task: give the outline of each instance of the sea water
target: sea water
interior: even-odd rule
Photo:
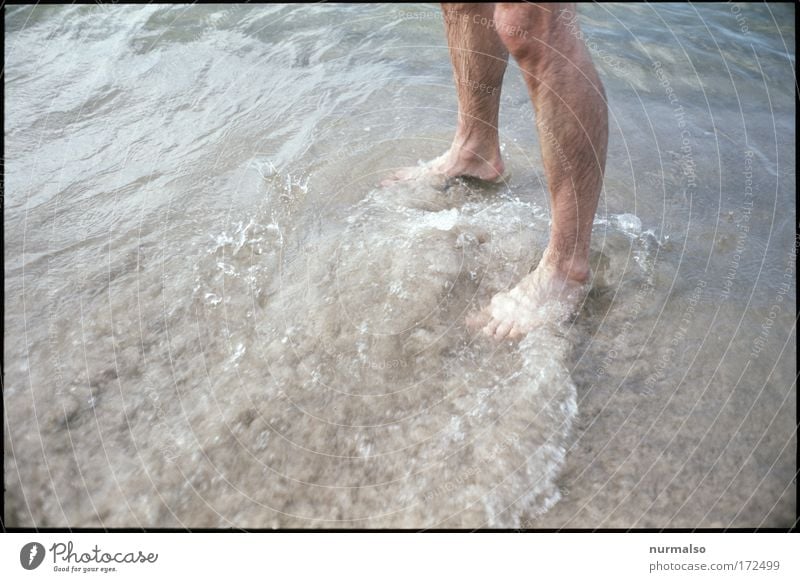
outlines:
[[[501,185],[426,181],[380,188],[376,185],[395,168],[433,158],[448,148],[456,118],[456,103],[441,15],[435,5],[199,6],[37,6],[6,9],[4,422],[7,526],[268,527],[669,527],[788,526],[793,521],[795,432],[794,14],[789,4],[582,6],[579,24],[609,96],[610,141],[606,177],[592,242],[593,287],[576,318],[535,330],[519,343],[494,343],[466,329],[465,318],[536,267],[547,241],[550,214],[532,109],[517,64],[510,62],[501,98],[501,142],[510,177]]]

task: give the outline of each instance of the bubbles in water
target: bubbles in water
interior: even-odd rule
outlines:
[[[565,365],[569,344],[556,328],[540,328],[517,347],[468,336],[463,317],[533,267],[532,250],[545,238],[548,224],[531,205],[503,197],[489,201],[473,197],[466,188],[454,187],[446,191],[403,185],[373,192],[353,210],[342,230],[333,229],[312,245],[313,252],[287,260],[280,270],[281,285],[258,319],[259,332],[250,342],[256,357],[247,361],[263,370],[263,383],[243,387],[249,399],[261,401],[257,414],[277,436],[253,454],[275,471],[279,483],[291,484],[291,495],[281,494],[282,486],[262,494],[282,514],[280,525],[391,525],[409,527],[515,527],[526,512],[542,512],[559,498],[557,475],[564,458],[570,426],[576,411],[575,390]]]

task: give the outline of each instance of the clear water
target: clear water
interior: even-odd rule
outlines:
[[[496,345],[468,334],[463,317],[536,266],[546,241],[549,211],[533,116],[517,65],[510,63],[502,96],[501,137],[511,179],[502,186],[415,184],[380,190],[375,185],[394,168],[437,156],[450,144],[456,105],[441,17],[433,5],[199,6],[47,6],[7,8],[5,57],[5,524],[14,526],[361,527],[683,527],[788,526],[795,516],[795,216],[794,7],[787,5],[583,5],[580,23],[609,95],[611,128],[608,170],[593,240],[594,287],[577,318],[564,327],[539,329],[518,345]]]

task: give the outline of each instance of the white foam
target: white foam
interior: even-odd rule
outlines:
[[[449,231],[457,224],[459,217],[459,212],[455,209],[450,209],[437,212],[429,213],[425,213],[421,219],[416,223],[421,227],[432,228],[444,231]]]
[[[333,507],[342,519],[357,519],[361,525],[411,527],[515,527],[523,514],[544,511],[559,498],[557,482],[575,409],[575,392],[565,363],[567,344],[549,329],[540,330],[526,347],[512,348],[505,359],[496,359],[497,346],[487,341],[465,346],[464,314],[476,292],[486,299],[508,284],[515,271],[528,270],[533,239],[548,228],[532,205],[511,199],[464,203],[457,208],[435,208],[449,201],[432,188],[399,200],[395,192],[375,192],[356,207],[344,230],[319,245],[318,252],[283,274],[282,302],[276,302],[266,320],[289,319],[298,328],[290,343],[279,336],[261,355],[292,406],[276,402],[270,407],[284,410],[283,441],[303,442],[303,451],[275,452],[283,460],[276,469],[293,479],[292,500],[308,499],[306,510],[287,511],[283,526],[325,518]],[[325,488],[297,486],[296,481],[325,484]],[[364,459],[360,466],[342,462],[341,458]],[[306,390],[310,377],[320,390]]]
[[[270,479],[260,490],[247,492],[279,513],[275,523],[283,527],[518,527],[523,520],[542,515],[560,500],[559,477],[570,447],[570,428],[578,412],[576,394],[568,366],[570,345],[557,325],[539,325],[515,347],[469,336],[463,316],[514,284],[535,265],[548,237],[549,217],[540,207],[510,196],[474,197],[451,187],[447,192],[421,188],[376,190],[359,202],[341,226],[327,229],[323,237],[313,241],[287,223],[246,219],[214,242],[223,244],[222,252],[209,255],[199,273],[213,273],[212,281],[199,280],[197,294],[209,300],[226,295],[225,330],[243,321],[256,327],[255,335],[229,334],[233,351],[225,361],[240,374],[229,406],[234,417],[238,408],[253,409],[272,427],[274,438],[264,439],[262,426],[237,437],[269,470]],[[652,245],[637,216],[621,215],[599,220],[609,236],[595,238],[603,248],[623,249],[636,242],[634,257],[650,260]],[[259,238],[279,249],[287,232],[287,246],[304,250],[264,274],[269,254],[254,262],[246,252],[234,253]],[[271,292],[252,317],[251,293],[262,286]],[[264,483],[261,467],[256,474],[237,476],[239,483]],[[226,298],[239,296],[249,298],[240,315]],[[553,320],[548,310],[528,309],[530,317]],[[612,258],[607,271],[625,271]],[[627,250],[618,255],[629,262]],[[303,235],[301,246],[293,238]]]

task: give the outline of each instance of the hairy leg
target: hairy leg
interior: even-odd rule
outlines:
[[[456,134],[448,152],[421,167],[402,169],[385,183],[416,178],[426,174],[442,174],[447,177],[468,176],[486,180],[496,180],[502,176],[504,169],[499,147],[498,118],[502,80],[507,64],[508,52],[493,26],[494,3],[470,4],[442,3],[442,7],[458,102],[458,118]]]
[[[485,325],[484,332],[497,339],[520,337],[545,320],[564,317],[578,307],[589,278],[589,249],[592,226],[602,184],[608,137],[607,107],[604,90],[579,33],[574,4],[510,4],[500,3],[495,8],[494,19],[499,37],[520,66],[535,110],[545,172],[550,192],[552,221],[550,239],[539,266],[510,291],[498,294],[482,314],[468,322],[472,325]]]

